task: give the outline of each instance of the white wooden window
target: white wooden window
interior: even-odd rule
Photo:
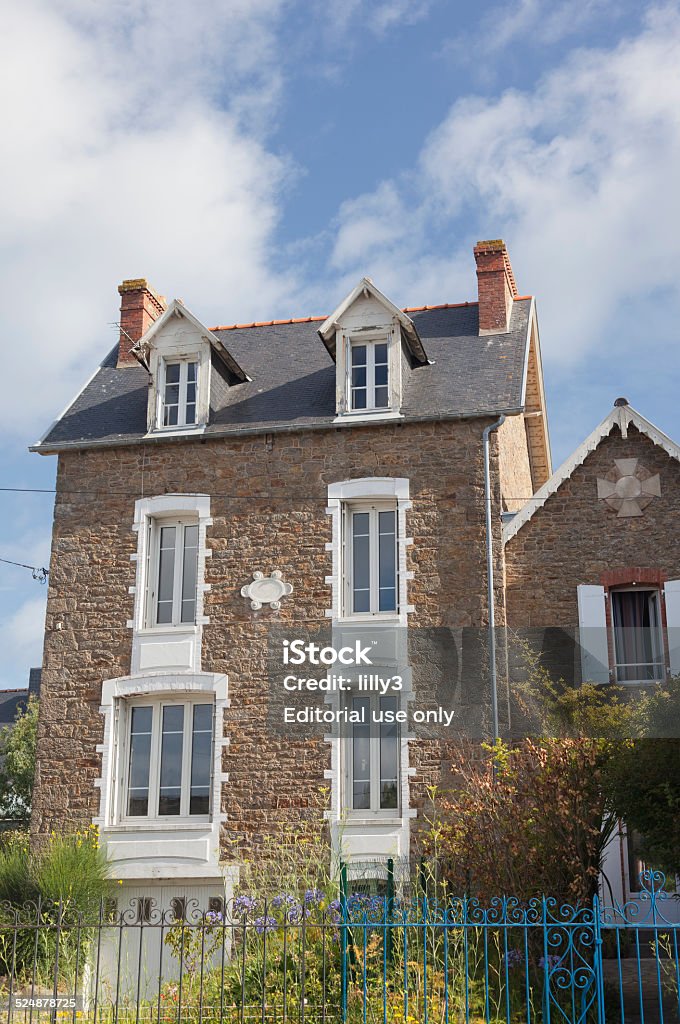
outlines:
[[[214,704],[192,699],[180,701],[141,699],[127,702],[124,715],[125,741],[122,747],[121,773],[123,777],[122,817],[151,819],[180,818],[208,820],[211,810],[210,805]]]
[[[669,659],[669,671],[672,676],[680,676],[680,580],[667,580],[664,585],[664,597],[667,639]]]
[[[579,622],[578,640],[581,654],[581,674],[582,682],[603,684],[610,682],[609,667],[609,653],[606,614],[605,591],[603,586],[597,585],[582,584],[577,587],[577,595]]]
[[[353,411],[387,409],[389,405],[389,385],[388,344],[387,340],[363,340],[351,339],[349,347],[349,408]]]
[[[167,519],[149,520],[148,566],[147,571],[148,588],[147,599],[147,627],[174,625],[194,624],[196,617],[198,550],[198,522]]]
[[[659,590],[640,586],[629,586],[610,590],[609,595],[613,637],[615,681],[619,683],[652,682],[665,679],[664,656]]]
[[[388,503],[345,504],[344,513],[345,518],[344,543],[345,614],[349,616],[392,616],[398,612],[398,596],[397,511],[395,505]]]
[[[350,709],[361,716],[362,721],[351,725],[351,731],[347,741],[347,809],[352,812],[364,813],[399,812],[400,779],[399,775],[400,755],[400,732],[398,723],[389,720],[399,709],[398,697],[390,695],[365,694],[352,696]]]
[[[163,427],[176,427],[191,426],[196,424],[198,368],[198,362],[193,360],[162,360],[162,381],[159,389],[160,401],[158,426]]]

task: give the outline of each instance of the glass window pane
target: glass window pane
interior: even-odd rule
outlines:
[[[153,711],[151,707],[132,707],[130,718],[130,752],[128,786],[128,799],[127,814],[131,816],[143,816],[148,814],[149,777],[152,724]]]
[[[399,733],[398,722],[381,722],[380,727],[380,805],[381,809],[396,809],[398,805],[398,768],[399,746]],[[397,697],[381,697],[380,702],[380,708],[383,712],[388,711],[394,714],[398,709]]]
[[[369,513],[352,513],[352,553],[353,593],[352,609],[355,613],[370,612],[370,566],[369,557],[370,549],[369,526]]]
[[[387,343],[380,343],[375,345],[375,360],[376,368],[378,364],[387,364]]]
[[[195,383],[187,383],[186,398],[188,404],[193,404],[196,400],[196,387]]]
[[[196,407],[192,404],[188,404],[186,407],[185,421],[187,425],[192,424],[196,422]]]
[[[365,409],[367,406],[367,392],[365,388],[363,389],[352,389],[352,409]]]
[[[187,382],[188,386],[195,383],[197,379],[197,362],[187,362]]]
[[[365,388],[367,379],[367,370],[365,366],[361,366],[352,368],[352,385],[356,388]]]
[[[384,408],[388,407],[388,389],[385,387],[375,387],[375,408]]]
[[[370,700],[366,697],[352,699],[352,710],[362,714],[364,721],[360,724],[354,724],[352,730],[352,808],[357,810],[362,809],[370,809]]]
[[[180,363],[166,363],[166,373],[165,377],[166,385],[171,384],[179,384],[180,376]]]
[[[209,804],[211,769],[212,741],[212,705],[195,705],[193,711],[192,754],[191,759],[190,800],[189,814],[209,814]]]
[[[191,623],[195,622],[197,574],[198,540],[198,525],[189,525],[184,527],[184,542],[181,613],[181,623]]]
[[[392,511],[379,512],[379,611],[396,611],[396,512]]]
[[[352,345],[351,350],[351,361],[352,367],[365,366],[367,362],[367,345]]]
[[[167,624],[172,622],[175,556],[176,527],[161,527],[159,541],[159,558],[157,592],[157,609],[156,620],[157,624]]]
[[[158,811],[159,815],[180,815],[184,716],[184,707],[180,705],[170,705],[162,708],[162,729],[159,798]]]
[[[376,386],[387,386],[387,364],[383,365],[376,365],[375,370],[375,382]]]
[[[178,404],[168,404],[167,400],[164,409],[164,416],[163,425],[168,426],[177,425],[178,421]]]

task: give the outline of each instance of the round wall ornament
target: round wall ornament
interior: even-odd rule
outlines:
[[[252,610],[258,610],[265,604],[269,604],[273,610],[279,610],[281,599],[293,593],[293,585],[284,581],[280,570],[274,570],[268,578],[261,572],[257,571],[253,573],[253,581],[241,588],[241,596],[250,599]]]

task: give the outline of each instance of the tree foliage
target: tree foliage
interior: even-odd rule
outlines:
[[[448,887],[457,893],[468,892],[486,899],[498,894],[512,894],[524,899],[544,893],[565,902],[590,901],[595,893],[605,847],[619,820],[639,835],[639,851],[649,864],[670,874],[680,874],[680,680],[672,680],[641,689],[585,684],[575,689],[553,679],[528,648],[524,652],[526,672],[520,685],[513,685],[514,724],[520,723],[525,737],[511,744],[462,748],[454,769],[458,782],[449,793],[438,795],[427,839],[428,852],[435,853]]]
[[[39,701],[31,694],[25,709],[19,711],[12,726],[4,728],[0,733],[0,818],[27,821],[30,815],[32,793],[36,761],[36,739]]]

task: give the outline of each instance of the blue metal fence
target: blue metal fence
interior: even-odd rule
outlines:
[[[680,1020],[679,908],[677,899],[666,890],[663,875],[649,871],[642,876],[642,890],[624,905],[567,906],[547,897],[523,903],[510,896],[483,905],[473,897],[440,901],[424,896],[405,900],[398,891],[379,896],[344,891],[336,900],[316,889],[264,899],[243,895],[205,911],[185,899],[164,910],[147,897],[122,910],[101,904],[96,919],[70,912],[68,906],[6,907],[0,912],[0,1006],[7,1021],[82,1020],[117,1022],[245,1022],[377,1024],[666,1024]]]

